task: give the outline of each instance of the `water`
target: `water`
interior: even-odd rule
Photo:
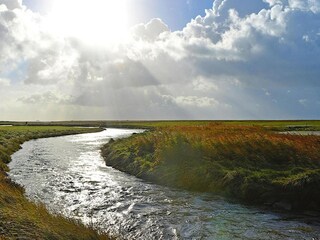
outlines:
[[[25,187],[27,197],[35,201],[43,202],[51,211],[61,213],[69,217],[77,218],[88,224],[92,224],[102,230],[124,239],[282,239],[319,239],[320,233],[320,227],[316,220],[299,216],[287,216],[244,206],[239,204],[231,203],[215,195],[194,193],[160,186],[149,183],[106,166],[100,154],[99,148],[111,138],[126,137],[140,130],[108,129],[104,132],[34,140],[23,144],[23,148],[12,156],[10,176],[15,181]]]
[[[320,131],[287,131],[285,132],[280,132],[281,134],[285,134],[298,135],[302,135],[304,136],[309,135],[313,135],[320,136]]]

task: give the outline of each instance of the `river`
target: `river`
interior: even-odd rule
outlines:
[[[141,130],[115,129],[108,129],[102,132],[34,140],[24,143],[21,150],[12,155],[12,161],[9,165],[11,170],[9,174],[12,179],[23,186],[26,190],[26,194],[31,200],[44,203],[53,212],[60,213],[66,216],[79,219],[85,223],[93,225],[101,230],[124,239],[251,239],[319,239],[320,233],[320,224],[316,218],[276,213],[227,201],[220,197],[210,194],[195,193],[156,185],[139,179],[106,166],[100,154],[100,147],[112,138],[128,137],[133,133],[141,132]]]

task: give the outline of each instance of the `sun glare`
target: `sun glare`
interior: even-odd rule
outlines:
[[[126,0],[55,0],[50,13],[48,16],[48,23],[50,28],[57,33],[67,37],[75,37],[79,39],[93,44],[104,43],[112,43],[125,40],[127,33],[128,26],[127,7]]]

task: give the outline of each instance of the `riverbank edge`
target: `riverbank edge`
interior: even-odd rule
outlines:
[[[285,198],[274,200],[278,198],[271,196],[265,199],[247,199],[239,196],[234,192],[230,192],[230,189],[225,191],[221,189],[210,189],[209,191],[203,188],[192,187],[197,184],[196,180],[191,186],[178,185],[172,182],[166,180],[166,175],[170,174],[169,170],[168,166],[160,165],[150,171],[146,171],[146,168],[143,164],[142,156],[134,156],[134,154],[125,154],[125,152],[114,151],[113,146],[124,139],[112,140],[108,143],[101,148],[101,154],[105,161],[106,165],[139,178],[156,184],[197,192],[205,192],[217,194],[226,198],[233,202],[235,201],[250,206],[261,207],[276,211],[292,212],[305,214],[313,216],[320,216],[320,208],[318,203],[316,207],[314,204],[314,199],[310,199],[312,208],[306,205],[301,204],[297,207],[293,207],[293,204]],[[153,132],[160,129],[155,128],[151,129],[148,131],[139,134],[148,134],[149,131]],[[320,175],[320,169],[315,170],[311,174]],[[168,172],[158,171],[156,170],[162,168],[168,170]],[[126,139],[128,141],[134,138],[136,134]],[[279,192],[283,190],[279,188],[273,193]],[[143,149],[136,149],[139,153]],[[296,192],[297,196],[299,196],[299,192]],[[318,189],[314,189],[315,191],[319,190],[319,186]],[[153,156],[149,156],[147,157],[153,158]],[[139,161],[135,160],[139,157]],[[232,188],[237,187],[238,186],[232,186]]]
[[[19,238],[28,239],[98,239],[104,240],[113,239],[105,234],[99,232],[92,226],[87,226],[83,224],[78,220],[70,219],[49,212],[44,205],[32,202],[27,199],[24,194],[24,188],[11,180],[7,173],[9,169],[7,165],[11,160],[11,156],[17,151],[21,149],[21,145],[25,142],[42,138],[47,138],[98,132],[103,131],[103,128],[78,128],[70,127],[59,130],[60,126],[45,127],[49,130],[37,132],[37,128],[44,128],[42,127],[29,127],[30,131],[25,137],[18,136],[11,138],[1,144],[7,145],[6,151],[1,151],[0,160],[0,239],[15,239]],[[10,127],[6,127],[5,131],[11,131]]]

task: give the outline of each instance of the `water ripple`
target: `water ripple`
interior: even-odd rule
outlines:
[[[209,194],[200,194],[154,185],[106,166],[100,155],[100,146],[113,138],[126,137],[141,130],[108,129],[104,132],[35,140],[23,144],[23,148],[12,156],[13,160],[10,164],[10,175],[13,180],[25,187],[27,196],[34,201],[40,201],[46,204],[50,210],[61,213],[69,217],[77,218],[88,224],[93,224],[102,230],[125,239],[266,239],[316,239],[320,234],[320,225],[315,221],[299,216],[285,216],[244,206],[226,201],[222,198]]]

